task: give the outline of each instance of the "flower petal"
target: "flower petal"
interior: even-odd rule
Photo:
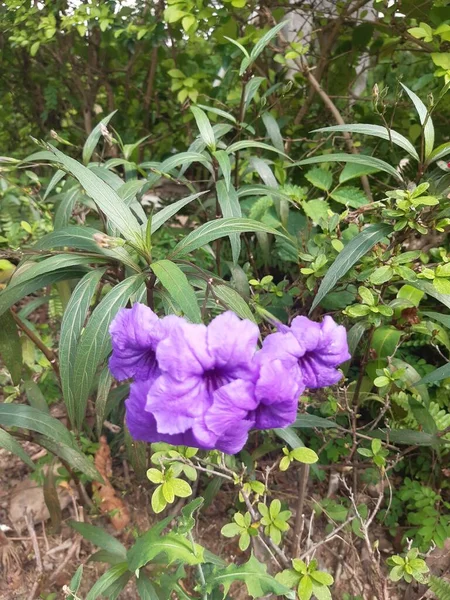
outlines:
[[[257,402],[254,395],[254,386],[252,382],[241,380],[236,380],[223,386],[214,392],[212,405],[205,414],[205,423],[206,427],[218,436],[224,434],[228,429],[232,430],[242,420],[248,418],[249,412],[254,410],[257,406]]]
[[[130,309],[123,308],[119,310],[110,327],[110,331],[113,351],[109,363],[109,368],[116,379],[120,381],[133,377],[140,380],[155,378],[159,373],[155,353],[155,349],[163,334],[161,322],[155,313],[145,305],[137,303]]]
[[[230,311],[226,311],[212,320],[207,329],[207,341],[209,352],[214,358],[214,367],[227,372],[235,377],[249,377],[249,372],[252,358],[255,352],[259,334],[259,330],[256,324],[248,320],[242,320]]]

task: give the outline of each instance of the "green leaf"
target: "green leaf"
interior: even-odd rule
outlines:
[[[16,323],[10,311],[5,311],[0,317],[0,355],[6,368],[9,372],[14,385],[20,384],[23,363],[22,356],[22,347]]]
[[[143,571],[139,571],[139,577],[136,578],[136,585],[139,596],[141,600],[160,600],[153,585],[147,576]]]
[[[80,190],[77,183],[77,186],[66,192],[63,198],[60,202],[56,210],[54,217],[54,229],[55,231],[64,227],[68,225],[76,202],[80,194]]]
[[[388,265],[383,266],[378,268],[371,274],[369,278],[370,282],[374,285],[380,285],[387,282],[392,278],[394,273],[392,267]]]
[[[268,111],[262,114],[262,119],[265,126],[268,134],[275,148],[282,152],[284,151],[284,144],[282,136],[280,130],[279,126],[276,120]]]
[[[13,454],[17,456],[26,464],[33,470],[36,468],[34,464],[28,455],[14,437],[4,430],[0,428],[0,447]]]
[[[310,600],[313,590],[313,586],[311,578],[309,575],[304,575],[300,581],[298,587],[298,595],[300,600]]]
[[[115,110],[101,120],[95,127],[91,132],[85,142],[82,153],[82,160],[84,165],[88,164],[91,158],[97,144],[102,134],[102,129],[107,126],[110,121],[117,111]]]
[[[225,151],[229,154],[232,154],[241,150],[252,148],[256,148],[263,149],[268,151],[275,152],[286,158],[290,160],[288,155],[274,147],[264,143],[250,140],[243,140],[234,143],[227,147]]]
[[[303,442],[295,432],[293,427],[287,427],[282,429],[280,428],[274,429],[274,433],[281,439],[289,445],[291,449],[296,449],[301,447],[305,447]],[[312,464],[311,469],[317,476],[318,470],[316,465]],[[295,423],[292,425],[295,426]]]
[[[450,378],[450,363],[447,364],[429,373],[418,382],[418,384],[426,384],[435,383],[444,379]]]
[[[169,517],[159,522],[159,523],[137,539],[135,543],[127,554],[129,569],[133,572],[145,565],[157,556],[163,554],[166,558],[169,565],[178,559],[189,565],[195,565],[204,562],[203,553],[204,549],[197,544],[193,544],[180,534],[172,533],[161,535],[164,529],[173,518]]]
[[[450,316],[434,312],[423,312],[423,315],[426,316],[430,317],[431,319],[440,323],[449,329],[450,329]]]
[[[93,259],[89,257],[84,257],[67,254],[52,256],[40,261],[27,261],[23,263],[16,270],[8,286],[1,296],[6,295],[7,291],[12,288],[19,287],[26,283],[43,275],[54,273],[55,271],[62,270],[72,267],[87,266],[93,262]]]
[[[450,308],[450,294],[443,294],[437,291],[432,284],[423,280],[416,280],[418,281],[411,282],[411,286],[415,287],[428,295],[436,299],[443,304],[448,308]]]
[[[214,151],[216,146],[216,142],[214,132],[207,116],[204,111],[200,108],[196,106],[191,106],[191,111],[193,114],[197,124],[201,137],[203,141],[210,150]]]
[[[419,157],[416,150],[409,140],[401,134],[391,129],[389,130],[385,127],[377,125],[367,124],[347,124],[322,128],[315,130],[311,133],[320,132],[345,132],[373,136],[388,140],[400,147],[411,155],[414,159],[419,160]]]
[[[55,159],[67,169],[79,182],[86,192],[94,201],[101,211],[106,215],[108,219],[126,239],[135,243],[140,241],[140,226],[134,215],[115,191],[105,183],[89,169],[85,167],[72,158],[68,157],[51,145],[49,145]]]
[[[162,209],[153,215],[151,225],[151,233],[153,234],[173,216],[179,212],[179,210],[194,200],[206,193],[207,192],[199,192],[173,203]]]
[[[94,600],[105,593],[108,589],[111,586],[120,579],[127,573],[128,569],[127,563],[125,562],[116,565],[107,570],[97,581],[90,590],[86,597],[86,600]],[[132,573],[128,574],[131,576]]]
[[[235,523],[228,523],[222,527],[221,532],[222,535],[230,538],[240,534],[241,530],[241,527]]]
[[[171,482],[174,493],[177,497],[181,497],[184,498],[189,497],[192,493],[192,489],[190,485],[185,481],[178,478],[174,478]]]
[[[392,228],[388,225],[384,224],[374,224],[364,229],[347,244],[337,257],[324,277],[311,307],[310,313],[320,302],[334,287],[339,279],[343,277],[354,264],[368,252],[369,252],[374,245],[378,243],[392,232]]]
[[[126,547],[114,537],[107,533],[103,527],[97,527],[87,523],[76,521],[70,521],[69,525],[94,545],[124,560],[126,559]]]
[[[222,175],[224,179],[227,192],[230,188],[231,182],[231,164],[230,159],[227,153],[223,150],[219,150],[215,152],[214,151],[213,155],[216,159],[222,172]]]
[[[151,268],[162,284],[167,290],[172,297],[189,320],[194,323],[201,323],[201,315],[194,289],[192,287],[183,271],[173,262],[164,259],[151,264]]]
[[[373,168],[379,171],[385,172],[391,175],[401,182],[403,182],[403,179],[400,173],[388,163],[379,159],[370,156],[340,153],[338,154],[334,154],[315,156],[289,164],[287,168],[298,166],[303,166],[313,164],[317,164],[329,162],[335,162],[352,163]]]
[[[222,214],[224,218],[241,218],[242,214],[239,199],[233,186],[230,184],[227,189],[225,182],[219,181],[216,185],[216,191]],[[233,263],[237,264],[241,250],[240,235],[236,233],[232,233],[229,237],[232,250]]]
[[[118,310],[126,304],[131,296],[138,291],[143,281],[143,276],[137,275],[123,280],[109,292],[95,309],[80,339],[73,369],[73,380],[76,384],[73,388],[73,399],[75,410],[74,425],[80,429],[84,418],[87,402],[98,366],[106,357],[110,351],[111,345],[109,334],[109,327]],[[71,361],[75,360],[72,355]]]
[[[303,202],[302,207],[306,215],[315,223],[319,223],[320,219],[324,220],[326,222],[328,219],[328,212],[330,208],[328,202],[322,199],[315,199]]]
[[[400,81],[400,84],[407,94],[413,103],[419,116],[420,122],[424,129],[425,155],[425,159],[429,158],[433,150],[435,135],[434,126],[431,117],[427,108],[420,98],[415,93],[402,83]]]
[[[252,553],[250,560],[246,563],[240,566],[231,563],[227,568],[214,572],[206,577],[206,585],[209,592],[221,585],[223,586],[225,596],[227,595],[231,585],[235,581],[241,581],[245,582],[249,595],[253,598],[260,598],[269,594],[273,594],[285,597],[294,600],[296,593],[280,583],[267,573],[267,566],[259,563]]]
[[[76,600],[77,593],[81,583],[83,572],[83,566],[84,565],[80,564],[70,582],[69,588],[72,593],[67,596],[66,600]]]
[[[75,357],[81,332],[95,291],[100,280],[104,273],[104,270],[93,270],[85,275],[76,286],[71,296],[63,316],[61,327],[59,347],[59,362],[61,381],[64,400],[71,424],[76,422],[76,409],[73,390],[74,390],[73,368],[75,363]]]
[[[331,193],[331,198],[340,203],[353,208],[359,208],[368,204],[369,204],[369,200],[363,191],[358,188],[350,186],[345,186],[337,189]]]
[[[370,437],[381,439],[390,443],[408,445],[431,446],[435,445],[437,437],[421,431],[409,430],[391,430],[393,429],[385,430],[381,429],[376,431],[368,431],[362,430],[362,433]]]
[[[377,358],[384,358],[393,356],[400,340],[403,334],[403,332],[391,326],[385,326],[376,328],[372,336],[371,347],[376,353]]]
[[[72,466],[85,473],[89,478],[101,481],[101,477],[92,464],[78,449],[70,433],[59,420],[32,407],[24,405],[0,403],[0,425],[7,427],[17,427],[33,431],[43,435],[42,437],[38,436],[37,441],[40,445],[48,449],[68,462]]]
[[[265,232],[280,236],[289,240],[287,236],[273,228],[252,219],[240,218],[223,218],[207,222],[196,229],[178,243],[172,252],[172,257],[178,257],[189,253],[209,243],[214,240],[234,233],[253,232]]]
[[[113,378],[108,368],[106,366],[100,374],[95,403],[96,424],[97,436],[100,438],[105,418],[106,407],[109,394],[113,380]],[[134,469],[136,470],[132,460],[130,460]],[[127,440],[125,436],[125,444]],[[139,445],[138,441],[135,445]]]
[[[315,187],[324,191],[328,191],[332,185],[332,181],[333,177],[331,172],[320,168],[321,167],[317,167],[310,170],[305,174],[305,178]]]
[[[256,322],[255,318],[248,305],[246,302],[238,292],[232,288],[226,285],[214,285],[213,288],[214,295],[220,300],[221,300],[226,307],[234,312],[243,319],[247,319],[251,321]]]
[[[342,184],[350,180],[378,172],[379,169],[362,165],[351,163],[347,163],[341,173],[339,177],[339,183]]]
[[[318,457],[315,451],[311,449],[305,447],[301,447],[295,449],[291,451],[291,455],[296,461],[307,464],[312,464],[318,462]]]
[[[39,387],[33,380],[25,380],[24,383],[24,390],[27,397],[28,403],[33,407],[44,413],[49,413],[49,407],[46,400]]]
[[[286,25],[288,21],[282,21],[276,25],[272,28],[260,38],[253,48],[250,54],[250,64],[252,64],[270,42]],[[240,75],[242,75],[244,71],[240,70]]]
[[[297,428],[306,428],[304,429],[312,428],[316,428],[320,429],[325,428],[336,428],[336,424],[331,420],[320,417],[306,413],[297,416],[296,421],[290,427]]]
[[[185,166],[185,167],[193,162],[198,162],[202,164],[211,169],[212,167],[210,160],[205,156],[197,152],[192,152],[188,151],[188,152],[177,153],[176,155],[170,157],[163,162],[160,166],[158,170],[164,173],[168,173],[177,167],[181,165]]]
[[[236,124],[236,120],[234,116],[227,112],[217,108],[200,104],[197,104],[197,106],[203,109],[208,112],[210,112],[228,120]]]

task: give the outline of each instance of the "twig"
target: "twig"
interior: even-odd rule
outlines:
[[[324,538],[312,546],[298,557],[302,560],[310,554],[316,551],[319,547],[328,542],[335,537],[336,537],[339,532],[346,527],[349,523],[355,519],[355,516],[351,516],[343,523]]]
[[[81,542],[81,536],[77,534],[75,539],[64,560],[53,573],[50,578],[50,581],[53,582],[61,572],[76,553],[78,549]]]
[[[52,350],[46,346],[43,342],[18,316],[12,309],[11,314],[14,320],[18,326],[22,331],[39,349],[50,363],[59,381],[60,377],[59,369],[56,356]]]
[[[298,497],[295,510],[295,518],[294,533],[292,543],[292,556],[296,558],[300,552],[301,537],[304,524],[304,513],[303,515],[309,472],[309,465],[305,464],[301,464],[297,474],[298,480]]]
[[[36,567],[38,575],[34,584],[28,596],[29,600],[34,600],[37,591],[39,587],[41,578],[43,571],[43,566],[38,542],[35,530],[32,516],[28,510],[29,509],[25,509],[25,519],[30,538],[31,539],[36,563]]]

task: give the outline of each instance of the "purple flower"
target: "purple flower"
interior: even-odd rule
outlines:
[[[114,377],[120,381],[131,378],[137,380],[147,380],[156,378],[159,374],[159,370],[156,359],[156,347],[163,335],[163,329],[162,322],[152,310],[143,304],[135,303],[131,309],[120,309],[110,326],[110,330],[113,351],[109,363],[109,368]]]
[[[177,434],[192,429],[195,436],[203,447],[217,447],[218,436],[225,435],[226,428],[222,427],[220,432],[211,428],[211,420],[207,421],[225,400],[225,392],[221,389],[237,380],[250,381],[254,373],[253,356],[255,352],[259,331],[256,325],[250,321],[239,319],[233,312],[226,312],[214,319],[208,326],[191,324],[180,318],[172,318],[167,334],[157,347],[156,354],[159,367],[162,373],[151,388],[145,409],[152,413],[156,420],[158,431],[165,434]],[[235,415],[233,421],[236,427],[243,417],[237,408],[241,406],[244,412],[255,408],[255,400],[247,393],[240,398],[232,398],[230,392],[227,397],[227,401]]]
[[[265,350],[274,354],[281,360],[289,365],[295,360],[298,364],[305,387],[312,388],[324,387],[336,384],[343,377],[337,367],[350,358],[348,348],[346,331],[343,326],[338,326],[330,316],[326,316],[321,323],[316,323],[303,316],[299,316],[294,319],[290,327],[279,325],[279,332],[269,335],[264,342]]]

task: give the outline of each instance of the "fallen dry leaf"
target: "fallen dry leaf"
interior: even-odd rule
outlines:
[[[101,436],[100,440],[100,446],[94,458],[95,465],[104,480],[103,484],[96,482],[93,483],[94,494],[94,498],[101,512],[109,517],[112,525],[118,531],[122,531],[128,524],[130,520],[129,511],[123,500],[117,495],[115,490],[110,481],[112,474],[112,462],[110,450],[105,436]]]

